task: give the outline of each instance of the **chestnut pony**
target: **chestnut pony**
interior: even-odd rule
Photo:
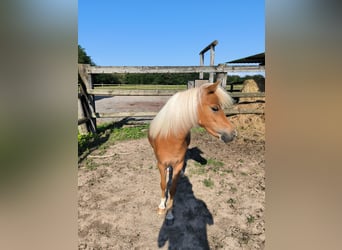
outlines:
[[[161,201],[158,210],[158,214],[164,214],[166,210],[167,195],[166,184],[167,169],[171,167],[171,171],[172,179],[170,191],[170,200],[167,206],[167,210],[172,210],[174,196],[178,179],[185,162],[185,157],[190,141],[190,132],[191,128],[198,125],[206,129],[212,135],[220,139],[226,143],[233,140],[236,135],[236,131],[225,115],[223,108],[233,104],[232,99],[226,91],[219,86],[220,81],[213,83],[207,83],[201,86],[177,93],[170,98],[153,120],[150,125],[148,136],[149,141],[154,151],[157,161],[157,165],[159,169],[161,178]]]

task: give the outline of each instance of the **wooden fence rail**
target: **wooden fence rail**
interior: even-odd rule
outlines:
[[[96,113],[96,117],[99,118],[124,118],[128,117],[145,118],[152,118],[157,115],[158,112],[117,112],[113,113]],[[227,116],[231,115],[244,114],[262,114],[265,112],[261,110],[250,109],[246,109],[244,110],[225,110],[225,113]]]
[[[102,88],[100,89],[92,89],[88,90],[88,94],[102,96],[171,96],[178,92],[179,90],[144,90],[138,89],[134,90],[120,89],[108,89]],[[249,97],[265,97],[265,93],[263,92],[246,93],[238,92],[232,92],[231,91],[230,96],[234,98]]]
[[[220,64],[217,66],[96,66],[84,65],[87,74],[99,74],[122,73],[202,73],[200,72],[207,73],[238,73],[242,71],[245,72],[260,72],[266,68],[263,66],[228,66],[224,64]]]

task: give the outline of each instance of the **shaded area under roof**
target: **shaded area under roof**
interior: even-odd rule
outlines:
[[[251,56],[227,62],[225,63],[258,63],[260,65],[265,65],[265,52],[257,54]]]

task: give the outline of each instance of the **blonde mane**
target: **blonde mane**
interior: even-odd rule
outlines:
[[[213,83],[206,83],[199,87],[193,88],[183,91],[177,93],[171,97],[155,117],[150,125],[149,134],[151,138],[155,138],[159,135],[161,137],[166,137],[170,135],[176,135],[182,132],[187,132],[193,127],[198,125],[198,115],[197,111],[198,107],[201,102],[201,98],[203,90],[207,87]],[[220,104],[222,108],[229,106],[233,103],[233,101],[229,94],[222,88],[218,87],[215,92],[215,93],[219,99]]]

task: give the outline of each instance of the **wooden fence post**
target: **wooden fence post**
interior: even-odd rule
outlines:
[[[188,81],[187,85],[187,89],[194,88],[195,86],[195,82],[193,81]]]
[[[84,105],[85,114],[89,120],[89,127],[91,132],[96,133],[96,117],[95,100],[95,96],[93,95],[88,94],[88,90],[93,89],[91,74],[87,72],[90,65],[83,64],[79,64],[78,67],[78,71],[82,81],[80,83],[81,94],[81,98],[84,97],[85,99],[85,107]]]
[[[81,99],[82,95],[80,93],[78,96],[78,120],[83,123],[79,124],[78,125],[78,129],[79,133],[83,135],[84,134],[88,134],[86,133],[90,132],[87,127],[86,122],[83,122],[88,119],[86,118],[84,110]]]
[[[221,80],[221,86],[225,89],[226,89],[227,81],[227,72],[223,72],[225,73],[217,73],[216,76],[216,81],[219,80]],[[218,64],[218,68],[222,67],[222,68],[226,65],[222,64]]]
[[[217,43],[216,44],[212,45],[214,44],[211,44],[210,49],[210,66],[214,66],[215,52],[215,47]],[[214,73],[212,73],[214,72],[210,73],[209,78],[209,82],[214,82]]]
[[[200,66],[204,66],[204,53],[200,53]],[[199,79],[202,80],[204,75],[203,71],[202,73],[201,71],[199,74]]]

